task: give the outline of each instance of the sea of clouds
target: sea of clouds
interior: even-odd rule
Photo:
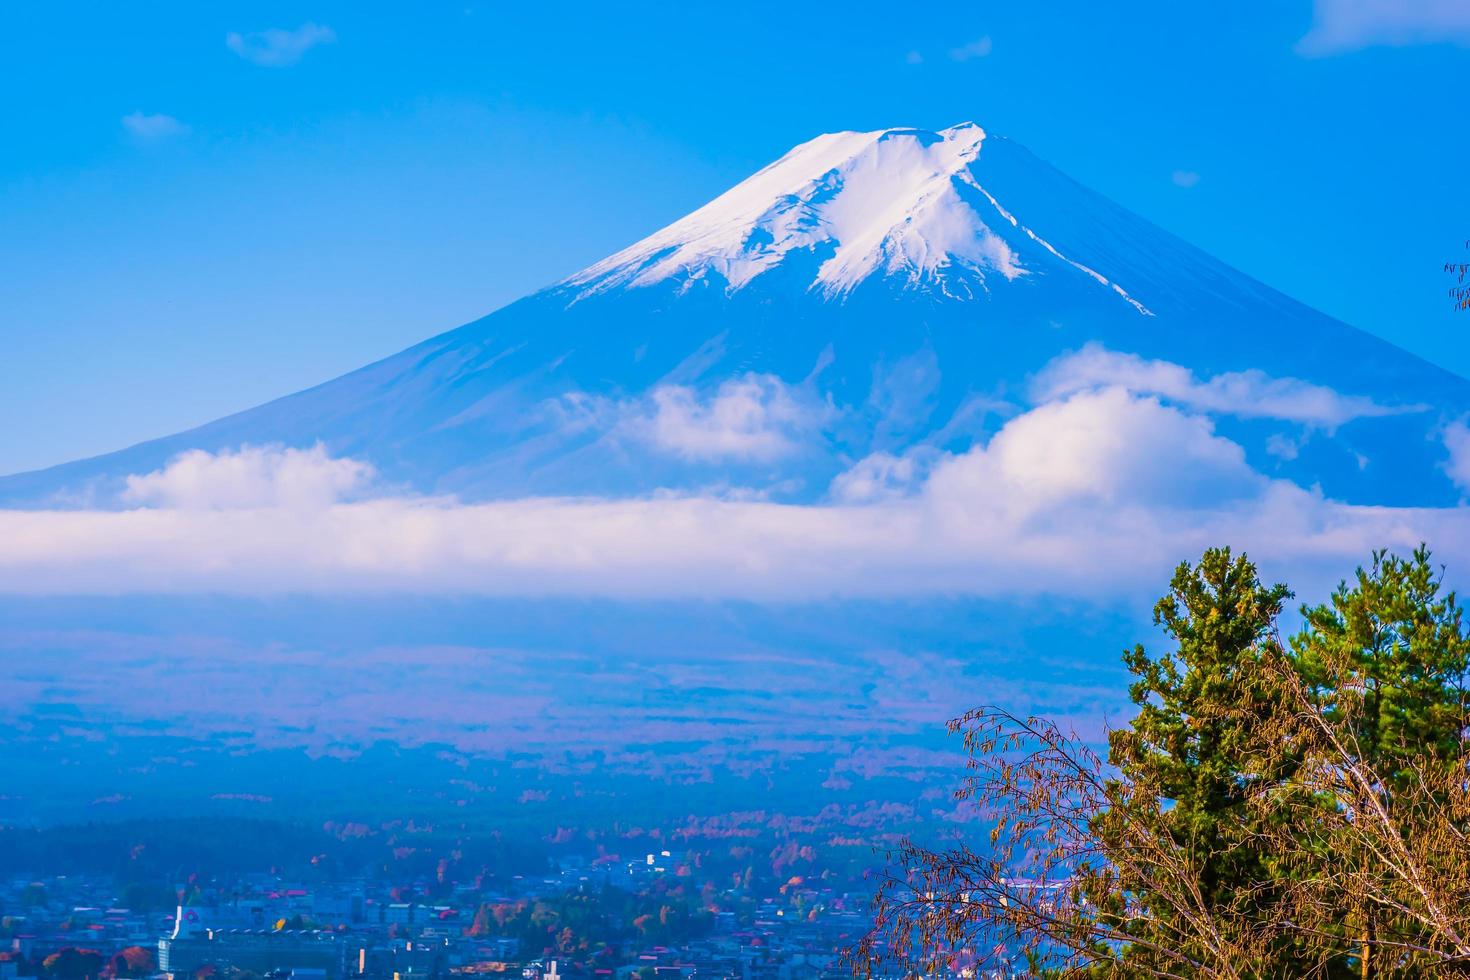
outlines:
[[[1254,468],[1242,446],[1216,431],[1217,416],[1272,418],[1327,435],[1356,418],[1426,410],[1426,405],[1385,406],[1316,385],[1249,372],[1199,379],[1180,366],[1090,347],[1060,358],[1035,377],[1029,407],[1012,415],[991,437],[957,453],[920,445],[902,453],[876,452],[851,464],[815,505],[773,502],[752,491],[667,491],[627,498],[532,498],[482,503],[404,493],[382,483],[370,463],[332,456],[322,447],[245,446],[221,452],[187,451],[157,471],[129,476],[121,499],[108,508],[0,512],[0,590],[16,593],[321,593],[394,592],[670,598],[727,598],[782,601],[947,594],[995,597],[1047,594],[1113,599],[1158,586],[1172,565],[1212,544],[1231,543],[1293,577],[1339,576],[1375,548],[1407,549],[1429,540],[1451,564],[1470,546],[1470,507],[1396,508],[1346,503]],[[637,402],[592,413],[614,432],[684,456],[769,458],[791,449],[828,417],[833,408],[772,377],[755,375],[727,382],[706,395],[671,385]],[[1470,430],[1456,421],[1441,429],[1445,473],[1463,489],[1470,481]]]

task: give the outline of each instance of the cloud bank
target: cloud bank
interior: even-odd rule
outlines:
[[[1381,408],[1306,386],[1252,375],[1202,380],[1161,365],[1090,349],[1060,363],[1037,381],[1047,397],[962,453],[921,448],[858,459],[834,481],[826,502],[797,506],[734,496],[671,492],[629,499],[535,498],[487,503],[399,495],[374,485],[371,466],[314,448],[248,447],[227,453],[186,452],[162,469],[128,479],[121,510],[0,512],[0,591],[15,593],[347,593],[376,592],[752,599],[766,601],[929,595],[1126,597],[1155,584],[1175,562],[1221,542],[1244,548],[1293,581],[1339,575],[1375,547],[1407,548],[1427,539],[1451,562],[1470,556],[1470,508],[1410,509],[1350,505],[1253,469],[1242,446],[1219,434],[1201,405],[1228,412],[1258,411],[1325,426]],[[703,400],[685,391],[654,398],[653,434],[675,452],[696,444],[758,456],[783,448],[766,424],[794,417],[771,386],[750,378],[728,383]],[[1447,448],[1465,447],[1462,431],[1446,432]]]

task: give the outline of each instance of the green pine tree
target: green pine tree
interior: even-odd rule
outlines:
[[[1302,609],[1306,624],[1291,642],[1295,663],[1315,693],[1322,715],[1333,724],[1350,760],[1377,774],[1384,783],[1381,797],[1396,819],[1412,827],[1415,815],[1405,811],[1406,790],[1420,764],[1452,764],[1463,757],[1467,719],[1466,674],[1470,659],[1470,637],[1465,636],[1461,610],[1453,593],[1445,593],[1427,548],[1422,545],[1407,559],[1376,551],[1368,568],[1358,568],[1353,583],[1342,582],[1327,603]],[[1357,950],[1339,957],[1343,971],[1359,977],[1422,976],[1429,963],[1395,943],[1394,949],[1383,942],[1386,933],[1407,944],[1424,943],[1425,928],[1412,919],[1346,893],[1338,902],[1344,913],[1339,926],[1346,946],[1356,940]],[[1328,842],[1323,860],[1349,861],[1370,870],[1376,860],[1350,835]],[[1297,873],[1315,874],[1309,866]]]
[[[1172,893],[1166,902],[1143,882],[1107,882],[1112,894],[1093,894],[1100,908],[1124,908],[1118,890],[1126,890],[1146,913],[1116,924],[1138,940],[1119,951],[1103,973],[1114,976],[1120,964],[1141,974],[1165,966],[1152,950],[1157,945],[1183,950],[1206,964],[1213,955],[1196,919],[1207,919],[1228,943],[1237,923],[1243,928],[1272,903],[1269,856],[1240,843],[1254,817],[1248,802],[1258,780],[1277,776],[1254,768],[1254,730],[1262,714],[1272,709],[1270,694],[1258,684],[1263,658],[1281,653],[1274,626],[1291,592],[1284,585],[1265,586],[1249,559],[1226,548],[1206,551],[1197,565],[1180,564],[1168,592],[1155,606],[1154,619],[1175,644],[1175,649],[1153,657],[1140,645],[1125,653],[1124,660],[1134,679],[1128,694],[1139,711],[1130,725],[1110,733],[1109,762],[1117,769],[1115,804],[1096,818],[1092,829],[1104,847],[1121,846],[1140,824],[1153,824],[1191,877],[1188,908]],[[1290,942],[1259,951],[1261,976],[1294,976],[1300,964]]]

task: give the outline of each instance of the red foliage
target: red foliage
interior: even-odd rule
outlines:
[[[133,977],[149,975],[155,971],[156,964],[153,952],[146,947],[130,946],[121,950],[113,956],[109,963],[113,975],[119,977]]]

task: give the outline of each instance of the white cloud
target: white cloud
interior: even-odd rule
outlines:
[[[1079,393],[1041,406],[1008,422],[983,449],[974,449],[935,467],[926,492],[960,502],[984,493],[1013,514],[1029,513],[1079,501],[1116,505],[1211,506],[1261,491],[1266,481],[1248,466],[1242,447],[1215,434],[1211,421],[1162,404],[1156,398],[1135,396],[1119,388]]]
[[[609,500],[541,498],[467,505],[451,498],[386,496],[364,499],[372,468],[319,450],[247,449],[224,454],[190,453],[128,485],[132,510],[0,511],[0,591],[19,593],[221,592],[247,593],[392,591],[508,595],[735,598],[786,601],[842,596],[894,596],[931,594],[1127,596],[1154,585],[1177,561],[1219,542],[1245,549],[1293,583],[1329,582],[1375,547],[1407,548],[1428,539],[1446,560],[1470,560],[1470,508],[1408,509],[1352,506],[1250,470],[1239,446],[1215,433],[1207,420],[1151,397],[1110,389],[1079,392],[1016,416],[986,443],[963,453],[864,459],[834,486],[834,504],[794,505],[698,495]],[[1457,428],[1446,440],[1462,450],[1470,433]]]
[[[1449,424],[1442,433],[1442,438],[1448,453],[1448,458],[1444,465],[1445,471],[1457,488],[1466,494],[1470,494],[1470,426],[1462,419]]]
[[[375,475],[372,466],[352,459],[330,458],[320,444],[308,450],[274,447],[244,447],[237,451],[212,454],[198,449],[181,454],[160,471],[127,477],[123,500],[128,503],[192,510],[280,508],[294,510],[316,510],[332,505],[366,489]]]
[[[833,479],[830,492],[833,499],[845,503],[861,504],[893,499],[909,495],[916,488],[932,462],[933,453],[911,452],[900,455],[879,451],[867,456]]]
[[[1033,382],[1033,395],[1041,402],[1076,392],[1110,386],[1157,396],[1198,411],[1233,415],[1245,418],[1273,418],[1331,430],[1357,418],[1389,416],[1426,410],[1424,405],[1383,406],[1366,397],[1345,395],[1326,387],[1291,378],[1274,378],[1258,370],[1225,373],[1202,380],[1182,365],[1116,352],[1090,343],[1077,352],[1057,358],[1039,373]]]
[[[830,413],[830,407],[771,375],[754,373],[722,383],[713,394],[703,398],[694,388],[680,385],[663,385],[653,390],[645,411],[625,424],[625,428],[662,450],[688,459],[768,461],[796,453],[811,434],[818,430]]]
[[[754,372],[725,381],[711,391],[681,384],[658,384],[645,396],[620,399],[571,391],[540,406],[546,420],[565,435],[599,431],[608,440],[636,442],[684,460],[768,463],[809,449],[826,425],[838,415],[836,408],[806,384],[790,385],[774,375]]]
[[[1315,0],[1313,24],[1309,31],[1297,44],[1298,53],[1309,56],[1333,55],[1379,45],[1396,46],[1443,42],[1470,45],[1470,4],[1462,0]]]
[[[1191,188],[1197,185],[1200,180],[1200,175],[1196,172],[1188,170],[1175,170],[1172,175],[1172,182],[1176,185],[1182,188]]]
[[[951,50],[948,54],[952,60],[962,62],[989,56],[993,49],[993,41],[988,35],[979,38],[969,43]]]
[[[921,53],[916,50],[910,50],[907,54],[905,58],[906,63],[910,65],[917,65],[923,63],[924,59]]]
[[[258,32],[247,33],[231,32],[226,35],[226,46],[242,58],[262,67],[285,67],[296,64],[311,48],[336,41],[334,30],[326,26],[308,22],[293,30],[273,28]]]
[[[137,139],[148,141],[162,139],[187,133],[190,128],[172,116],[165,114],[150,114],[136,111],[121,118],[121,123],[126,131]]]
[[[1298,441],[1278,433],[1268,437],[1265,447],[1267,453],[1285,461],[1290,461],[1295,459],[1299,456],[1301,445]]]

